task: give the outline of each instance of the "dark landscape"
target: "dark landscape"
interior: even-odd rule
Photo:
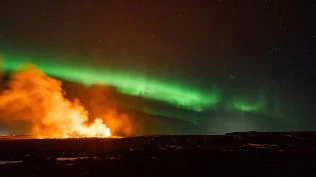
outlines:
[[[26,177],[47,176],[52,177],[75,176],[189,176],[316,176],[316,132],[310,132],[260,133],[254,132],[249,132],[247,133],[232,133],[224,135],[200,136],[158,136],[136,137],[113,139],[83,138],[77,139],[32,139],[26,136],[4,137],[0,138],[0,177],[22,176]]]

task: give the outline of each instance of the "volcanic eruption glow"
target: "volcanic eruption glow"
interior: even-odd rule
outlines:
[[[25,122],[29,125],[29,129],[28,133],[33,136],[40,138],[59,138],[82,137],[111,137],[111,130],[105,125],[103,118],[97,118],[93,120],[89,120],[88,113],[78,100],[71,101],[65,98],[60,81],[49,77],[32,65],[30,65],[13,74],[5,90],[0,95],[0,113],[2,121],[8,122],[17,121]]]

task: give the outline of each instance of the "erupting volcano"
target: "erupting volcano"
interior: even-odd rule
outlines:
[[[89,119],[87,110],[80,104],[79,100],[70,101],[64,97],[64,93],[62,89],[62,82],[50,77],[32,65],[27,65],[20,70],[12,74],[4,90],[0,95],[0,113],[2,121],[14,129],[14,122],[26,122],[27,126],[27,134],[31,135],[38,138],[59,138],[82,137],[110,137],[111,133],[110,128],[106,126],[102,118]]]

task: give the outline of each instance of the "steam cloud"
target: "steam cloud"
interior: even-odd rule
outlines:
[[[103,137],[110,136],[110,129],[105,125],[110,125],[111,130],[114,134],[120,130],[126,133],[131,133],[131,124],[130,117],[125,114],[119,114],[114,107],[104,110],[104,111],[100,118],[89,119],[88,112],[79,102],[79,100],[70,101],[64,97],[64,93],[61,82],[53,78],[49,77],[32,65],[27,65],[20,70],[12,74],[9,81],[4,86],[0,95],[0,124],[7,128],[11,134],[23,134],[32,135],[38,137],[62,137],[93,136],[101,136]],[[102,106],[95,105],[94,108],[101,112]]]

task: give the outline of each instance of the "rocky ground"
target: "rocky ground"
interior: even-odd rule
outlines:
[[[160,136],[138,137],[115,139],[98,139],[94,138],[84,139],[32,139],[29,137],[0,137],[0,176],[3,177],[21,176],[25,177],[30,176],[34,177],[41,176],[55,177],[72,176],[144,176],[148,177],[157,176],[165,177],[170,176],[223,176],[227,177],[234,176],[316,176],[316,133],[312,132],[261,133],[251,132],[246,133],[234,133],[216,136]]]

